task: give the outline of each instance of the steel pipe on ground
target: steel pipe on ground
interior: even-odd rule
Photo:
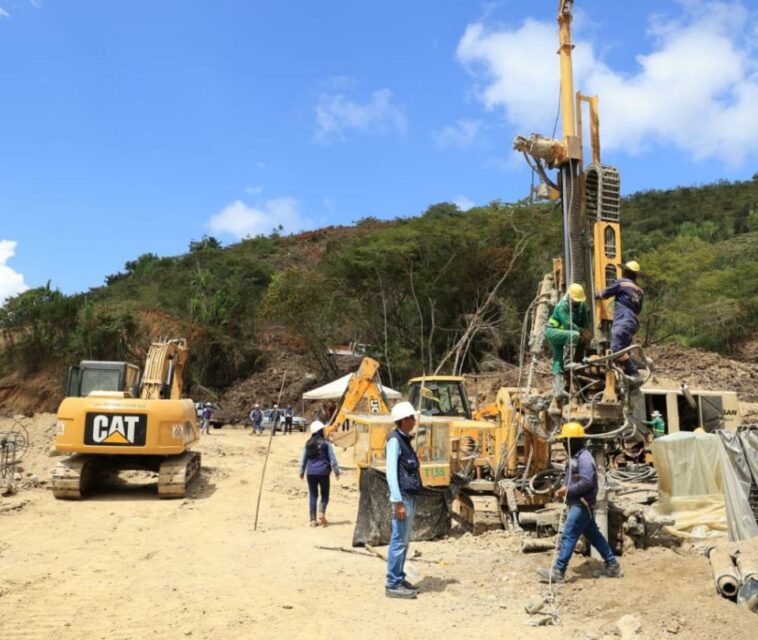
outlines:
[[[717,591],[724,597],[728,598],[732,598],[736,597],[741,582],[739,573],[734,564],[732,556],[730,552],[727,548],[719,547],[714,547],[709,550],[708,555],[712,570]]]

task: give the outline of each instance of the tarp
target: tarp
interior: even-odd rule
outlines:
[[[733,453],[728,450],[729,439],[724,440],[715,434],[698,434],[687,432],[678,432],[655,440],[653,444],[654,463],[658,476],[659,501],[653,506],[654,510],[675,519],[675,526],[666,528],[670,533],[687,538],[701,538],[722,535],[727,532],[733,541],[752,537],[758,533],[747,498],[743,491],[743,483],[731,459]]]
[[[743,540],[758,536],[758,528],[750,501],[751,489],[755,482],[754,477],[756,458],[758,451],[755,447],[756,443],[755,438],[756,434],[750,430],[740,428],[737,433],[724,430],[718,432],[722,446],[721,452],[723,469],[730,468],[732,473],[724,473],[724,491],[726,499],[726,508],[729,524],[730,540]]]
[[[305,400],[322,400],[337,399],[341,398],[347,386],[350,379],[353,374],[349,373],[342,377],[327,384],[311,390],[303,394],[302,398]],[[386,386],[381,386],[388,400],[398,399],[402,397],[400,393]]]
[[[369,467],[361,470],[359,487],[360,491],[358,512],[353,537],[353,546],[378,545],[389,544],[391,529],[391,506],[389,500],[389,491],[385,474],[378,470]],[[448,535],[451,524],[451,513],[450,506],[451,496],[449,488],[432,489],[423,487],[417,499],[416,510],[411,532],[411,541],[434,540]]]

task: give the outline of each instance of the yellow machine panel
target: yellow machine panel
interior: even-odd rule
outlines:
[[[449,421],[422,416],[412,441],[421,465],[420,473],[423,485],[427,487],[445,487],[450,485],[449,439]],[[349,414],[348,419],[356,434],[354,458],[359,469],[370,467],[386,471],[385,447],[388,434],[394,429],[395,425],[389,414],[367,415]]]
[[[131,398],[114,398],[112,393],[104,394],[93,393],[84,398],[66,398],[59,407],[55,441],[56,450],[67,453],[90,453],[114,455],[174,455],[183,453],[200,439],[192,400],[147,400]]]
[[[602,221],[594,224],[594,245],[595,249],[594,256],[594,288],[596,292],[602,291],[619,277],[618,263],[621,255],[621,243],[620,224],[612,222]],[[598,321],[611,321],[613,317],[610,300],[595,300]]]

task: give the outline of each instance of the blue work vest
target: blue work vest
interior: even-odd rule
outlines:
[[[415,495],[419,493],[422,487],[420,476],[420,464],[417,456],[410,444],[410,439],[405,435],[401,433],[399,429],[395,429],[389,434],[388,439],[393,438],[397,440],[400,449],[397,468],[398,482],[401,493],[406,494]]]
[[[306,443],[306,456],[307,462],[306,471],[307,475],[320,476],[328,476],[332,470],[329,456],[328,443],[322,436]]]

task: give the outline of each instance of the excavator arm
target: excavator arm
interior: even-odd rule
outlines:
[[[183,371],[188,355],[188,348],[185,338],[167,340],[161,339],[151,344],[145,362],[145,366],[140,388],[140,398],[145,399],[178,399],[182,398],[183,380]]]
[[[369,413],[389,413],[390,409],[389,403],[384,393],[379,375],[380,363],[368,357],[364,357],[358,369],[351,377],[337,407],[325,428],[324,433],[326,437],[337,430],[345,420],[348,414],[355,411],[363,400],[367,401]]]

